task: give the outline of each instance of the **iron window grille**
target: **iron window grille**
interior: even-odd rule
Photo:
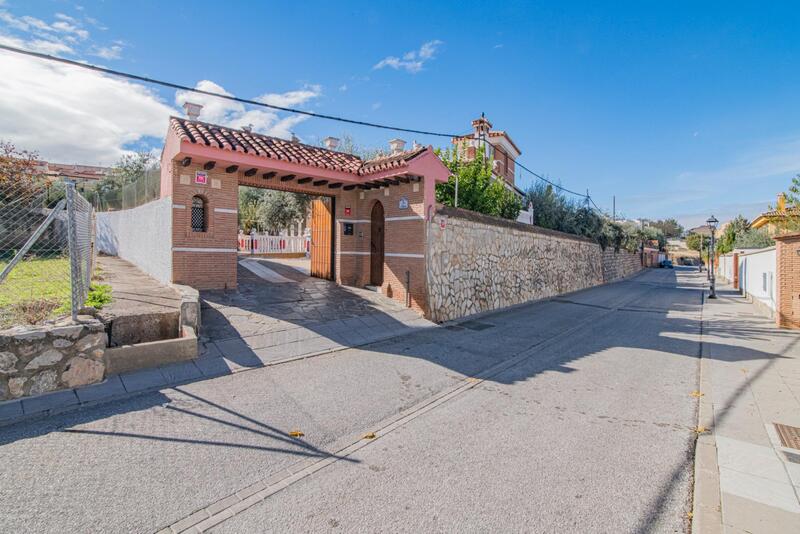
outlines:
[[[204,232],[207,230],[206,217],[206,202],[201,196],[195,196],[192,198],[191,217],[191,227],[193,232]]]

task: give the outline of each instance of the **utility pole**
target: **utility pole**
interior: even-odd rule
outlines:
[[[612,221],[615,222],[616,220],[616,198],[614,194],[612,197]]]

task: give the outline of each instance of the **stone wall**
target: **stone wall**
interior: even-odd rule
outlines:
[[[107,337],[102,323],[93,318],[79,324],[60,324],[36,327],[17,327],[0,332],[0,400],[12,399],[24,396],[36,395],[59,389],[75,387],[101,381],[106,369],[104,357]]]
[[[163,198],[131,209],[96,213],[96,245],[99,252],[122,258],[132,263],[154,278],[164,283],[169,283],[172,279],[172,198]]]
[[[433,320],[440,322],[578,290],[603,283],[602,251],[598,245],[584,238],[448,207],[440,207],[428,229],[427,278],[429,317]]]
[[[603,281],[607,283],[626,278],[638,272],[643,268],[641,262],[641,256],[637,253],[633,253],[622,250],[615,252],[613,248],[607,248],[602,254],[602,261]]]

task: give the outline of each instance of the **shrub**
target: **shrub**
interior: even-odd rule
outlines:
[[[112,289],[110,285],[106,284],[96,284],[91,286],[91,287],[86,300],[85,305],[99,310],[112,301]]]
[[[774,245],[774,240],[764,231],[760,229],[748,229],[737,235],[735,241],[734,248],[740,249],[753,248],[765,248]]]

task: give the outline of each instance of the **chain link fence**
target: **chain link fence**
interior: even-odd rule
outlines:
[[[158,167],[144,172],[132,181],[120,187],[110,188],[99,188],[85,193],[88,199],[96,211],[113,211],[133,208],[160,198],[161,175]]]
[[[86,300],[89,290],[94,262],[94,216],[92,205],[75,190],[74,183],[67,181],[49,182],[25,179],[0,181],[0,329],[19,324],[34,324],[72,314],[74,318]]]

